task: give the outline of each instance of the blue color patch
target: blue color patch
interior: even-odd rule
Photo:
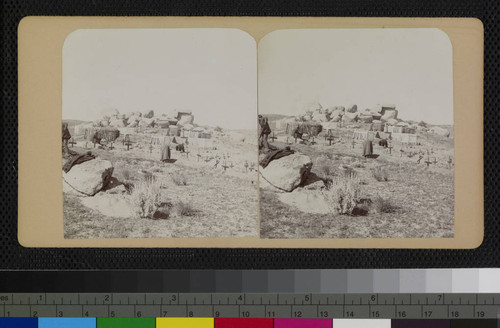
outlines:
[[[96,318],[44,318],[40,317],[38,323],[38,328],[96,328]]]
[[[37,318],[31,318],[33,317],[26,318],[0,317],[0,327],[3,328],[37,328],[38,322]]]

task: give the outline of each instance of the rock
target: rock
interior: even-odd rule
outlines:
[[[193,115],[185,114],[183,115],[181,115],[177,124],[180,125],[192,124],[194,120],[194,116]]]
[[[340,116],[336,116],[332,118],[331,121],[332,122],[338,122],[343,118]]]
[[[129,112],[124,115],[124,119],[128,120],[130,117],[134,116],[135,112]]]
[[[127,194],[127,190],[125,186],[122,184],[119,185],[113,188],[107,190],[106,192],[109,194]]]
[[[114,116],[115,116],[119,115],[119,111],[117,109],[113,108],[109,108],[101,111],[101,117],[105,119],[108,119]]]
[[[189,131],[193,129],[195,127],[191,124],[187,124],[183,126],[184,130]]]
[[[395,119],[388,119],[387,122],[387,124],[391,125],[395,125],[399,122]]]
[[[74,189],[88,196],[93,196],[103,188],[111,179],[114,167],[109,160],[95,159],[73,166],[68,173],[63,172],[63,180]]]
[[[385,121],[388,121],[390,119],[397,119],[398,111],[394,109],[388,109],[390,110],[385,110],[383,115],[381,119]]]
[[[341,116],[344,115],[345,111],[337,109],[333,111],[332,111],[330,115],[333,118],[337,116]]]
[[[164,119],[160,119],[155,122],[155,125],[159,127],[160,128],[168,128],[170,124],[170,122],[168,120]]]
[[[314,116],[313,117],[314,120],[320,122],[328,122],[329,120],[329,115],[327,114],[322,114],[315,112]]]
[[[152,110],[148,110],[150,111],[146,111],[144,112],[142,117],[145,118],[146,118],[150,119],[154,117],[154,111]]]
[[[436,126],[429,129],[430,132],[441,136],[448,137],[450,136],[450,131],[446,129],[439,127]]]
[[[190,110],[176,110],[175,113],[176,115],[172,117],[175,118],[179,120],[180,120],[182,116],[187,115],[192,115],[192,111]]]
[[[373,113],[377,113],[381,115],[382,115],[383,109],[382,110],[382,105],[378,104],[374,106],[371,109],[371,110]]]
[[[351,105],[347,108],[346,112],[347,111],[349,113],[355,113],[357,110],[357,105],[355,104]]]
[[[349,123],[354,122],[356,121],[358,117],[358,113],[356,113],[346,112],[342,117],[342,121],[345,123]]]
[[[127,125],[132,125],[130,124],[137,123],[140,119],[140,117],[135,115],[134,115],[130,117],[129,117],[127,121]]]
[[[133,128],[137,127],[138,125],[138,121],[133,121],[132,123],[128,124],[128,127]]]
[[[138,122],[138,126],[143,127],[152,127],[154,125],[155,121],[153,118],[144,118],[144,117]]]
[[[109,125],[110,122],[107,120],[102,120],[99,122],[99,126],[104,127],[110,126]]]
[[[319,178],[316,174],[312,173],[310,173],[305,180],[302,185],[302,188],[306,190],[320,190],[325,188],[325,184],[324,181]]]
[[[279,200],[284,203],[292,206],[303,212],[307,213],[316,214],[326,214],[330,213],[329,207],[325,198],[319,191],[315,190],[308,190],[301,188],[296,188],[293,192],[287,193],[282,193],[277,195]]]
[[[178,122],[179,121],[175,118],[168,118],[168,121],[170,125],[176,125]]]
[[[363,123],[372,123],[373,119],[374,118],[370,115],[361,115],[360,117],[359,115],[359,120]]]
[[[109,125],[115,127],[125,127],[127,125],[125,120],[123,119],[114,119],[110,121]]]
[[[370,112],[372,113],[370,113],[374,121],[375,120],[380,120],[382,117],[382,115],[378,113]]]
[[[274,160],[265,168],[260,167],[259,171],[263,179],[279,189],[286,191],[292,191],[302,183],[306,179],[310,172],[312,167],[312,161],[307,155],[296,153],[291,155]]]

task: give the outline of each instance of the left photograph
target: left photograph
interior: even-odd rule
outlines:
[[[66,38],[63,49],[62,110],[62,165],[64,237],[70,239],[105,238],[258,237],[258,207],[257,68],[256,42],[249,34],[237,29],[83,29],[73,32]]]

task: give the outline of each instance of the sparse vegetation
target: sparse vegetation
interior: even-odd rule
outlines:
[[[379,213],[392,213],[394,212],[399,208],[393,204],[390,199],[386,199],[381,197],[382,196],[377,196],[373,202],[372,205],[376,212]]]
[[[360,187],[359,180],[355,174],[347,174],[342,176],[334,177],[327,187],[322,193],[326,200],[331,212],[334,214],[342,214],[351,215],[353,212],[359,200],[360,194]]]
[[[181,172],[177,172],[174,174],[172,174],[172,181],[178,186],[186,186],[187,184],[187,177],[183,174]]]
[[[389,180],[389,173],[387,169],[383,167],[375,167],[372,172],[373,176],[376,180],[380,182]]]
[[[130,198],[132,203],[134,212],[138,218],[153,218],[155,214],[165,200],[161,190],[161,185],[158,181],[154,179],[147,178],[134,184],[131,190]]]
[[[180,201],[175,206],[176,212],[178,216],[193,216],[195,215],[197,211],[188,203],[187,203]]]
[[[317,174],[322,180],[327,181],[334,175],[334,172],[333,161],[326,156],[324,155],[320,155],[316,160],[314,164],[314,165],[317,169]]]

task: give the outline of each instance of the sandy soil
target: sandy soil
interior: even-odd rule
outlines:
[[[117,179],[115,183],[119,188],[100,192],[93,197],[81,197],[71,193],[64,193],[64,226],[65,238],[142,238],[165,237],[242,237],[258,235],[258,205],[257,172],[248,168],[255,166],[257,156],[256,147],[250,143],[221,136],[216,142],[217,148],[208,150],[190,147],[187,155],[173,150],[171,163],[161,163],[159,145],[149,149],[149,136],[132,136],[134,143],[128,152],[119,139],[114,144],[114,149],[85,149],[82,142],[70,149],[79,152],[91,151],[100,158],[110,160],[114,166],[113,177]],[[168,205],[157,218],[139,218],[134,215],[129,193],[122,185],[130,186],[146,177],[153,177],[160,182]],[[189,207],[189,214],[182,214],[176,209],[181,202]],[[215,168],[215,156],[221,157]]]
[[[311,196],[311,191],[295,191],[287,195],[267,187],[260,189],[261,238],[448,238],[453,237],[454,229],[454,182],[453,169],[449,167],[447,161],[449,156],[453,156],[453,140],[433,135],[420,135],[421,145],[410,149],[395,142],[391,153],[374,143],[374,153],[380,156],[375,159],[365,159],[362,155],[362,141],[352,142],[352,130],[343,129],[338,131],[335,143],[330,146],[319,137],[314,145],[290,144],[291,148],[310,156],[313,161],[312,172],[322,178],[326,178],[342,174],[345,167],[353,170],[360,180],[361,198],[363,202],[351,216],[335,214],[328,210],[327,203],[319,197],[320,191],[315,191],[316,196]],[[390,213],[379,213],[372,202],[380,196],[391,204]],[[429,149],[432,163],[428,167],[424,162],[427,156],[417,165],[418,155],[411,156],[411,152]],[[376,181],[372,171],[380,166],[388,172],[388,181]],[[279,147],[286,147],[286,137],[282,136],[273,144]],[[314,201],[316,206],[300,203]]]

